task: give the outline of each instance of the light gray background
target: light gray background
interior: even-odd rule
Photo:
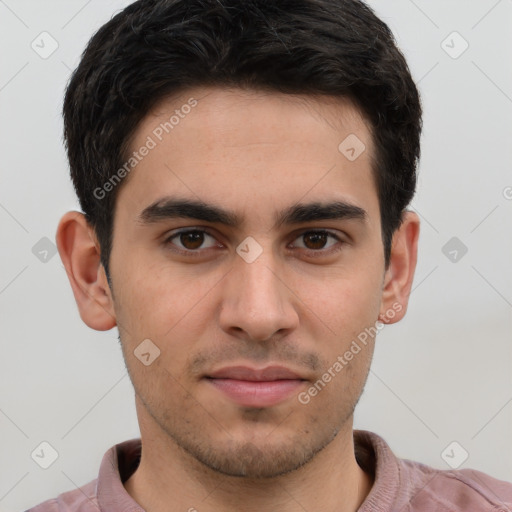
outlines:
[[[451,460],[460,460],[465,449],[470,455],[460,467],[473,467],[503,480],[512,481],[512,337],[512,175],[511,170],[512,124],[512,0],[372,0],[371,4],[393,30],[422,92],[425,115],[419,190],[412,207],[422,216],[419,261],[409,311],[402,323],[386,327],[379,336],[372,371],[356,414],[355,426],[382,434],[398,456],[417,460],[442,469],[449,467],[441,455],[450,442],[457,441]],[[70,287],[58,254],[42,263],[31,250],[43,236],[53,241],[58,220],[65,211],[77,208],[61,140],[62,124],[60,112],[64,87],[90,35],[128,2],[119,0],[0,0],[0,128],[1,160],[0,217],[1,229],[0,312],[1,317],[0,398],[0,511],[21,510],[94,479],[104,452],[114,444],[139,435],[133,402],[133,391],[124,366],[115,331],[94,332],[81,323]],[[47,470],[39,468],[30,454],[43,441],[50,442],[60,456]],[[30,46],[46,30],[58,43],[58,49],[44,60]],[[469,249],[453,263],[441,249],[454,236]],[[459,58],[451,58],[463,48],[463,41],[451,32],[457,31],[470,46]]]

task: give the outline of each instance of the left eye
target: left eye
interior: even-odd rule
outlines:
[[[340,239],[332,233],[325,231],[320,231],[308,231],[301,234],[297,239],[302,239],[304,244],[300,247],[306,249],[315,251],[325,249],[331,247],[337,240],[339,243]],[[334,243],[327,247],[324,245],[328,242],[329,237],[334,240]]]

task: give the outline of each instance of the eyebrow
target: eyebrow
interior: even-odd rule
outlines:
[[[142,225],[147,225],[175,218],[188,218],[213,223],[222,224],[234,228],[242,226],[244,219],[238,214],[215,205],[209,204],[196,200],[166,197],[156,201],[144,209],[137,218]],[[353,219],[365,221],[368,216],[366,211],[360,207],[344,201],[334,201],[330,202],[314,202],[305,204],[301,203],[292,206],[276,214],[274,218],[273,230],[283,225],[289,225],[324,220],[348,220]]]

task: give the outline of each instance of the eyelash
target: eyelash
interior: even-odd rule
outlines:
[[[188,228],[175,232],[164,240],[163,244],[175,253],[189,257],[199,257],[203,256],[204,251],[208,251],[210,248],[201,250],[201,249],[194,250],[190,249],[181,249],[175,246],[173,248],[172,240],[184,234],[193,233],[201,233],[215,238],[215,236],[207,230],[196,228]],[[333,233],[324,229],[311,229],[303,231],[296,236],[294,240],[295,240],[308,234],[326,234],[333,238],[343,246],[346,242]],[[319,250],[301,248],[307,253],[312,256],[316,256],[327,255],[339,251],[343,247],[337,246],[339,247],[332,246],[331,248],[325,249],[317,249]]]

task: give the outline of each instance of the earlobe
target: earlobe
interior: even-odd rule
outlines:
[[[109,330],[115,326],[116,322],[111,293],[106,277],[104,269],[101,264],[99,246],[92,227],[87,222],[83,213],[72,211],[66,213],[60,220],[56,236],[58,250],[67,273],[82,320],[90,327],[96,330]]]
[[[394,234],[391,250],[390,262],[385,274],[383,286],[383,290],[379,321],[386,324],[394,323],[402,319],[406,312],[417,262],[417,253],[420,223],[418,215],[410,210],[403,213],[403,220],[401,225]]]

